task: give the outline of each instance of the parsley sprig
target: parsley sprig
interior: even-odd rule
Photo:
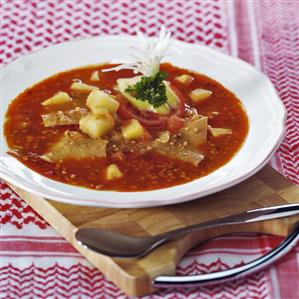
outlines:
[[[168,75],[164,72],[159,72],[153,76],[143,76],[140,81],[138,81],[135,85],[127,87],[125,91],[128,92],[139,100],[149,102],[154,108],[161,106],[167,102],[166,89],[165,85],[163,81]]]

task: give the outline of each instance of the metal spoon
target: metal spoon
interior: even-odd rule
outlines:
[[[193,231],[220,226],[246,223],[274,219],[299,214],[299,204],[292,204],[286,205],[251,210],[241,213],[218,219],[181,228],[154,236],[140,237],[135,237],[119,233],[112,231],[94,228],[82,228],[77,231],[75,235],[76,238],[80,244],[96,252],[113,257],[119,257],[134,258],[141,257],[147,254],[155,248],[168,241],[177,239]]]

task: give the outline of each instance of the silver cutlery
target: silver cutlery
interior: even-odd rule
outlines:
[[[105,255],[113,257],[134,258],[142,257],[150,252],[157,247],[160,246],[166,242],[178,239],[191,232],[210,228],[214,228],[226,225],[235,225],[292,216],[299,214],[299,204],[289,204],[287,205],[283,205],[271,207],[255,209],[226,217],[188,226],[157,235],[154,236],[138,237],[131,236],[108,230],[93,228],[81,228],[76,232],[75,236],[78,242],[89,249]]]

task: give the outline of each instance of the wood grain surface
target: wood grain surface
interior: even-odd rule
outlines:
[[[186,252],[200,242],[227,233],[244,231],[259,232],[284,236],[288,233],[291,226],[299,217],[286,218],[264,222],[205,230],[197,233],[192,233],[177,241],[171,242],[158,248],[144,258],[136,259],[114,259],[91,251],[80,246],[76,241],[74,235],[78,228],[85,227],[107,228],[113,230],[136,236],[154,235],[188,225],[226,216],[247,210],[263,207],[292,203],[299,203],[299,187],[286,179],[270,167],[266,166],[258,173],[244,182],[226,190],[210,196],[182,204],[151,208],[131,209],[121,209],[99,208],[64,204],[43,198],[29,193],[9,183],[7,184],[17,193],[55,229],[97,268],[126,293],[132,296],[143,296],[154,291],[151,282],[153,278],[163,274],[174,275],[177,264]]]

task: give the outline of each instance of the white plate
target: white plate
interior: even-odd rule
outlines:
[[[248,64],[240,60],[224,55],[206,47],[177,41],[173,41],[169,51],[170,55],[166,59],[177,66],[200,72],[220,82],[239,97],[246,108],[250,124],[248,136],[242,148],[229,163],[210,174],[206,176],[185,184],[169,188],[143,192],[128,192],[98,191],[69,185],[46,178],[31,170],[14,158],[6,154],[7,147],[2,131],[1,140],[1,176],[6,180],[28,191],[47,198],[67,203],[93,206],[125,208],[147,207],[178,203],[201,197],[225,189],[242,181],[257,172],[270,158],[282,140],[286,115],[285,109],[268,78]],[[129,59],[131,51],[130,46],[138,44],[138,38],[130,36],[106,36],[65,43],[50,47],[22,58],[3,68],[1,81],[2,91],[2,102],[1,117],[3,123],[5,113],[10,102],[21,92],[28,87],[58,72],[90,64],[96,64],[111,61],[116,58],[123,59]]]

